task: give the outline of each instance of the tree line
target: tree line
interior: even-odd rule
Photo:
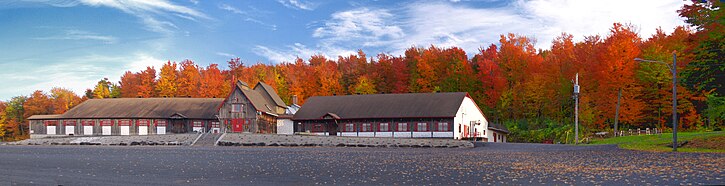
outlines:
[[[38,90],[29,96],[18,96],[0,104],[0,135],[14,139],[27,137],[24,121],[28,116],[36,114],[61,114],[86,99],[167,97],[223,98],[228,95],[234,80],[241,80],[252,85],[262,81],[272,86],[286,103],[291,104],[292,95],[299,96],[299,105],[312,96],[388,93],[447,92],[468,92],[482,110],[489,121],[505,124],[512,133],[509,137],[510,141],[535,142],[550,140],[572,143],[574,106],[572,81],[578,73],[581,87],[579,117],[583,132],[610,131],[615,120],[618,92],[622,92],[618,120],[622,128],[657,128],[666,129],[671,127],[672,75],[666,65],[655,63],[641,63],[633,60],[639,58],[661,61],[671,65],[674,53],[677,57],[677,70],[681,82],[677,84],[679,125],[683,130],[710,130],[722,128],[725,118],[725,88],[723,82],[725,35],[720,1],[698,1],[678,11],[692,27],[677,27],[669,35],[660,29],[646,40],[638,34],[636,26],[615,23],[606,35],[585,36],[582,41],[574,42],[571,34],[563,33],[552,41],[551,49],[538,50],[534,47],[535,39],[511,33],[500,36],[499,43],[480,48],[472,57],[459,47],[410,47],[400,56],[381,53],[370,57],[360,49],[356,54],[331,59],[323,55],[314,55],[307,59],[298,58],[294,61],[271,65],[260,63],[247,65],[238,58],[227,61],[227,69],[220,69],[218,63],[203,67],[190,60],[166,63],[157,71],[152,66],[138,72],[127,71],[116,84],[104,78],[80,97],[63,88],[54,88],[49,95]]]

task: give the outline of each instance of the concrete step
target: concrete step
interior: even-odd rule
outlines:
[[[205,133],[192,145],[195,146],[215,146],[216,142],[221,136],[221,134],[217,133],[218,134],[209,133]]]

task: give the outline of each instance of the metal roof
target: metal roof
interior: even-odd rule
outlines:
[[[56,119],[60,117],[61,115],[57,114],[59,115],[34,115],[27,118],[29,120],[35,120],[52,119]]]
[[[100,119],[131,118],[169,118],[174,114],[180,115],[190,119],[216,119],[217,107],[224,100],[221,98],[112,98],[110,99],[90,99],[76,106],[59,117],[62,119],[73,119],[96,118]]]
[[[306,102],[293,117],[294,120],[319,120],[325,115],[329,113],[337,115],[342,119],[361,119],[384,118],[430,118],[455,117],[458,110],[467,94],[464,92],[450,92],[448,93],[419,93],[397,94],[381,94],[359,95],[333,96],[318,96],[308,98]]]

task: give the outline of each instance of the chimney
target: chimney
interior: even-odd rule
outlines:
[[[292,98],[292,104],[295,105],[297,104],[298,100],[297,95],[293,95]]]

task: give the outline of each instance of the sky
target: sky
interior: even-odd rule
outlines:
[[[453,0],[446,1],[420,0],[356,0],[352,1],[338,0],[177,0],[0,0],[0,100],[8,100],[14,96],[29,95],[36,90],[48,91],[54,87],[67,88],[81,95],[88,88],[92,88],[100,79],[105,78],[117,83],[125,71],[137,72],[151,66],[158,70],[164,62],[189,59],[203,67],[215,62],[225,69],[228,59],[239,57],[247,65],[259,63],[274,64],[293,61],[297,56],[307,60],[311,55],[320,54],[334,59],[354,53],[360,48],[370,56],[380,53],[402,55],[404,50],[413,46],[426,47],[433,45],[441,47],[457,46],[465,50],[470,57],[481,48],[498,43],[501,34],[512,33],[536,38],[536,48],[548,49],[553,39],[565,32],[573,35],[575,41],[581,41],[585,36],[598,35],[606,36],[614,22],[628,23],[637,27],[641,37],[648,38],[659,28],[670,34],[677,26],[686,25],[676,11],[687,2],[680,0]]]

